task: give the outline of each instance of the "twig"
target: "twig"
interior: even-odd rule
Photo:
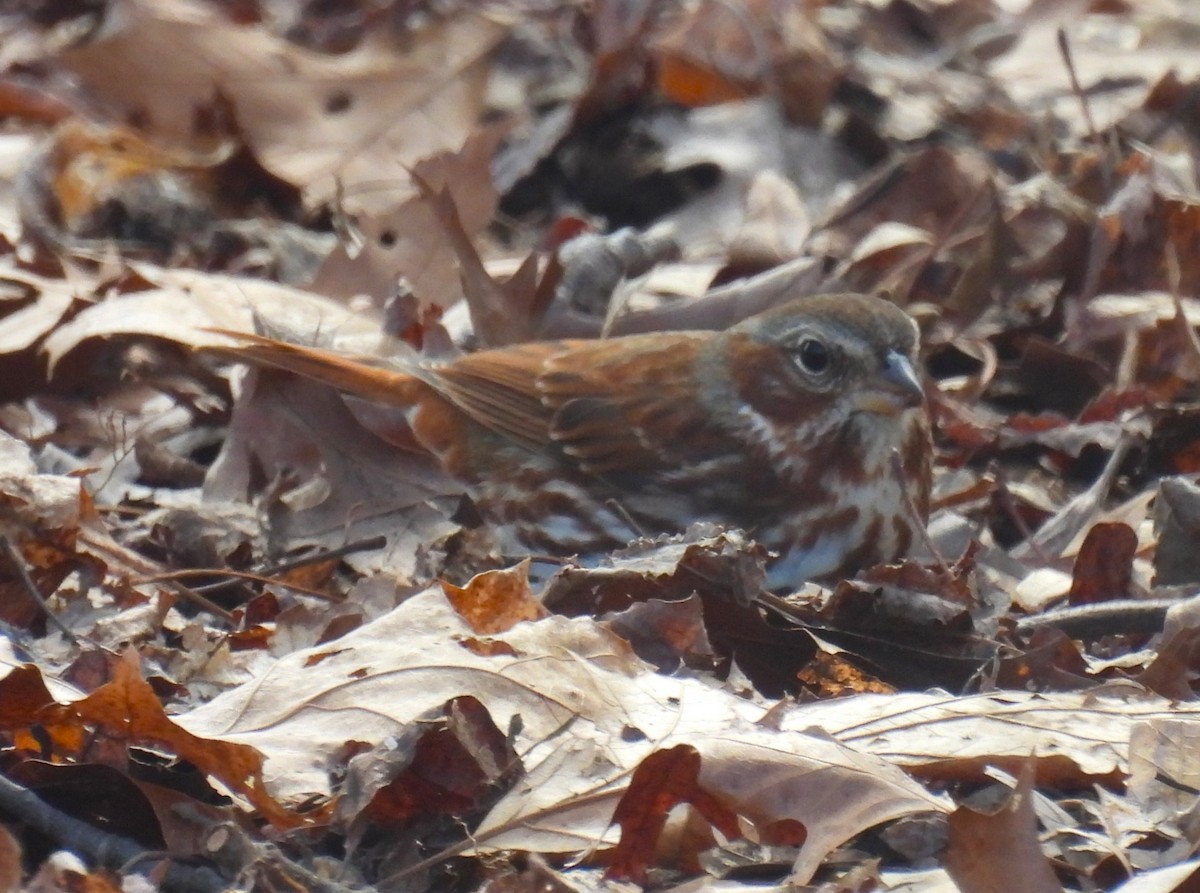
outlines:
[[[1045,566],[1051,565],[1052,561],[1034,538],[1034,532],[1025,521],[1015,503],[1012,492],[1008,487],[1006,477],[997,464],[992,467],[992,475],[995,485],[995,494],[1000,506],[1010,521],[1016,528],[1024,543],[1027,543],[1030,550],[1039,564]]]
[[[889,458],[891,469],[899,487],[906,512],[916,528],[919,537],[937,565],[941,573],[948,577],[952,577],[954,573],[929,535],[926,521],[922,519],[920,514],[905,483],[905,477],[901,455],[898,450],[893,450]]]
[[[1099,218],[1093,225],[1085,272],[1080,291],[1073,305],[1068,305],[1068,311],[1066,315],[1064,345],[1069,349],[1078,346],[1077,342],[1081,335],[1080,317],[1087,312],[1085,308],[1096,292],[1101,271],[1100,267],[1111,249],[1111,238]],[[1095,144],[1101,155],[1100,173],[1105,193],[1111,200],[1114,174],[1107,152],[1095,125],[1087,95],[1082,89],[1073,60],[1068,37],[1064,28],[1060,27],[1056,34],[1058,47],[1068,74],[1073,92],[1079,104],[1089,137]]]
[[[152,576],[163,573],[162,568],[143,556],[121,545],[106,533],[81,527],[80,540],[93,550],[130,569],[145,576]],[[166,585],[183,598],[199,607],[232,623],[235,619],[233,613],[176,580],[166,580]]]
[[[381,548],[386,544],[386,538],[383,534],[374,537],[353,541],[337,548],[320,550],[305,556],[267,566],[256,572],[237,572],[226,569],[194,570],[187,572],[229,576],[235,579],[218,581],[192,588],[194,592],[210,595],[230,588],[237,579],[247,579],[280,585],[298,592],[320,598],[335,600],[326,594],[273,579],[268,579],[295,569],[324,561],[343,557],[358,552]]]
[[[1097,130],[1090,108],[1090,104],[1086,95],[1081,86],[1074,63],[1068,37],[1064,28],[1058,27],[1056,34],[1058,48],[1068,74],[1072,90],[1080,105],[1081,111],[1089,137],[1100,149],[1104,148]]]
[[[172,582],[186,577],[220,575],[232,578],[279,586],[306,595],[330,601],[340,601],[338,597],[302,586],[282,581],[264,575],[227,569],[192,568],[166,572],[143,577],[133,582],[140,584],[145,583]],[[202,587],[189,590],[203,599],[202,591],[211,591],[212,587]]]
[[[1171,778],[1163,772],[1160,771],[1155,773],[1154,777],[1156,781],[1172,789],[1188,795],[1195,796],[1200,795],[1200,790],[1177,780]]]
[[[186,600],[191,602],[202,609],[206,610],[232,623],[236,619],[233,613],[187,586],[175,580],[165,580],[166,584],[177,594]]]
[[[1179,603],[1179,599],[1118,599],[1103,602],[1063,608],[1024,618],[1017,622],[1016,631],[1022,635],[1028,635],[1041,628],[1056,628],[1073,638],[1092,639],[1107,635],[1147,633],[1151,634],[1161,632],[1169,608]]]
[[[324,561],[344,557],[351,554],[383,548],[387,541],[385,535],[379,535],[374,537],[353,541],[336,548],[318,551],[313,554],[278,563],[260,571],[263,576],[272,576]]]
[[[18,579],[32,600],[40,607],[49,623],[57,630],[73,645],[78,645],[80,640],[68,629],[50,608],[26,569],[23,559],[6,535],[0,535],[0,548],[17,575]]]
[[[605,500],[605,506],[617,513],[635,534],[637,538],[646,539],[650,538],[621,502],[614,498]]]
[[[0,808],[69,850],[85,855],[99,864],[115,869],[143,856],[144,848],[131,840],[103,831],[50,806],[30,790],[0,775]],[[160,889],[182,893],[219,893],[230,888],[229,883],[210,868],[188,866],[168,861]]]

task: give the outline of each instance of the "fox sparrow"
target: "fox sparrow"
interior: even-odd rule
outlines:
[[[929,507],[930,447],[922,390],[914,369],[918,338],[914,321],[894,305],[873,297],[840,293],[802,298],[753,317],[724,332],[694,331],[637,335],[606,340],[537,342],[478,352],[442,364],[374,365],[327,351],[237,333],[241,346],[221,351],[242,360],[300,373],[361,397],[405,408],[413,434],[468,491],[506,549],[565,555],[588,555],[622,546],[638,536],[681,531],[697,520],[742,528],[775,553],[767,581],[773,588],[848,573],[905,554]]]

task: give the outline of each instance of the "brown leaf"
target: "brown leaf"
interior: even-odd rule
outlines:
[[[478,699],[464,697],[451,700],[444,708],[413,727],[414,738],[397,747],[391,744],[354,758],[350,764],[350,789],[356,795],[338,806],[342,818],[356,817],[361,806],[363,818],[373,824],[397,825],[442,815],[459,816],[478,810],[499,780],[519,765],[519,760]],[[370,801],[362,807],[362,800],[368,796]]]
[[[827,650],[818,650],[797,675],[798,682],[805,691],[819,698],[838,698],[853,694],[872,693],[880,694],[894,692],[895,688],[870,675],[838,653]]]
[[[1088,532],[1076,557],[1069,599],[1071,605],[1087,604],[1128,595],[1130,591],[1134,559],[1138,546],[1137,534],[1125,523],[1096,523]]]
[[[475,576],[462,588],[443,582],[443,588],[452,606],[471,626],[476,634],[489,635],[504,632],[519,622],[536,620],[548,615],[530,589],[528,577],[530,563],[528,559],[507,570],[489,571]]]
[[[397,281],[402,278],[422,306],[449,307],[463,295],[463,285],[456,258],[458,249],[474,251],[454,242],[440,221],[434,198],[418,193],[413,185],[412,193],[395,207],[356,214],[353,228],[361,244],[340,243],[326,258],[310,287],[313,291],[346,301],[365,295],[372,296],[377,312],[383,310],[383,301],[396,290]],[[411,171],[437,192],[446,192],[452,201],[458,228],[467,236],[475,236],[488,224],[496,208],[497,197],[488,162],[503,131],[493,127],[471,135],[462,145],[422,158]]]
[[[515,289],[507,289],[487,272],[466,228],[448,183],[437,189],[424,178],[418,169],[412,175],[421,197],[433,214],[457,262],[464,297],[470,310],[474,331],[482,345],[494,347],[529,340],[535,332],[537,320],[533,318],[531,308],[535,294],[533,289],[523,293]],[[418,297],[444,304],[449,302],[430,296],[418,293]],[[527,277],[516,277],[515,285],[524,285]]]
[[[741,836],[736,815],[700,786],[701,755],[692,747],[681,744],[669,749],[657,751],[646,756],[635,770],[628,787],[614,810],[613,821],[621,827],[621,839],[612,854],[606,877],[630,881],[644,885],[647,869],[652,863],[655,848],[669,812],[679,804],[688,803],[729,840]]]
[[[210,347],[230,343],[226,337],[213,333],[213,328],[253,332],[258,324],[280,336],[303,340],[315,331],[336,331],[343,339],[362,338],[368,333],[379,343],[378,324],[350,313],[341,305],[311,292],[261,280],[182,269],[169,269],[139,264],[138,271],[149,280],[146,287],[111,297],[93,304],[53,331],[42,346],[52,374],[59,363],[89,339],[136,335],[167,339],[188,347]]]
[[[131,651],[115,666],[114,679],[80,700],[48,709],[45,715],[62,723],[80,722],[100,726],[111,736],[131,743],[151,743],[167,747],[180,757],[191,762],[203,772],[214,776],[250,801],[268,821],[283,829],[298,827],[306,823],[304,819],[286,810],[268,794],[263,784],[261,755],[251,747],[198,737],[184,730],[169,718],[150,687],[140,674],[136,653]]]
[[[683,664],[694,669],[713,667],[718,658],[709,639],[704,620],[703,601],[699,596],[693,595],[681,600],[652,599],[644,602],[636,602],[618,613],[608,615],[603,619],[616,633],[626,639],[642,659],[654,664],[662,672],[674,672]]]
[[[750,0],[736,11],[720,4],[701,4],[678,16],[670,31],[655,40],[658,84],[666,96],[685,105],[702,105],[733,101],[775,89],[790,121],[812,125],[818,125],[838,83],[838,66],[812,10],[802,6],[782,5],[766,0]],[[747,20],[757,22],[754,31],[746,27]]]
[[[11,730],[30,725],[35,722],[41,711],[57,703],[47,688],[40,671],[30,664],[13,669],[0,680],[0,728]]]

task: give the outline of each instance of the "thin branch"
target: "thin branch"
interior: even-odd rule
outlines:
[[[936,563],[941,573],[948,577],[953,577],[953,572],[929,534],[926,522],[921,516],[906,485],[905,476],[901,455],[898,450],[893,450],[889,458],[891,469],[900,489],[905,509],[923,544]]]
[[[29,596],[41,609],[50,624],[74,645],[78,645],[80,640],[68,629],[51,609],[25,567],[25,563],[22,557],[10,541],[7,535],[0,535],[0,549],[17,575],[18,579]]]
[[[267,585],[276,585],[306,595],[329,601],[341,601],[338,597],[317,590],[275,579],[265,575],[227,569],[192,568],[160,573],[140,578],[134,581],[135,584],[166,582],[172,582],[189,577],[220,575],[235,579],[246,580]],[[188,590],[203,599],[201,592],[210,592],[216,587],[210,586]]]
[[[1056,33],[1058,48],[1068,74],[1072,90],[1079,104],[1086,128],[1090,139],[1100,148],[1104,148],[1092,115],[1088,98],[1082,87],[1077,75],[1077,71],[1075,67],[1068,37],[1064,28],[1060,27]]]
[[[278,563],[260,571],[265,576],[272,576],[324,561],[344,557],[351,554],[379,549],[384,547],[387,541],[384,535],[377,536],[349,542],[342,546],[336,548],[318,551],[309,555]]]
[[[0,809],[58,843],[64,848],[87,857],[92,861],[113,869],[144,857],[145,849],[134,841],[98,829],[47,804],[32,791],[0,775]],[[162,881],[162,890],[174,893],[220,893],[230,888],[230,884],[213,870],[202,866],[188,866],[168,861]]]
[[[328,594],[274,579],[277,575],[324,561],[342,558],[350,554],[382,548],[386,543],[386,536],[378,536],[352,541],[336,548],[320,550],[304,556],[267,566],[256,572],[240,572],[227,569],[193,569],[179,572],[150,575],[147,580],[167,579],[173,576],[194,574],[221,575],[233,578],[194,587],[192,591],[206,595],[228,590],[238,578],[282,586],[300,593],[332,601],[338,600]]]
[[[137,573],[148,577],[163,573],[162,568],[143,556],[121,545],[105,532],[83,528],[80,532],[80,541],[101,555]],[[168,580],[164,583],[178,595],[201,608],[222,618],[231,623],[235,620],[233,613],[176,580]]]
[[[1162,631],[1168,609],[1179,603],[1179,599],[1118,599],[1097,603],[1067,607],[1023,618],[1017,624],[1016,631],[1022,635],[1028,635],[1041,628],[1052,628],[1060,630],[1072,638],[1091,639],[1120,634],[1155,634]]]

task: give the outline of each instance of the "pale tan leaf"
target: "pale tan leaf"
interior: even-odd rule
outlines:
[[[303,188],[314,201],[332,199],[339,185],[353,210],[396,208],[413,193],[405,169],[441,151],[458,149],[478,122],[490,54],[506,28],[480,15],[463,14],[428,24],[408,35],[404,46],[382,38],[336,58],[310,53],[262,29],[235,26],[213,9],[183,0],[122,0],[110,11],[110,28],[98,38],[65,52],[60,60],[89,88],[127,116],[145,122],[151,132],[178,141],[191,139],[197,112],[211,106],[218,94],[230,103],[240,132],[255,155],[271,172]]]
[[[115,296],[88,308],[55,330],[43,344],[51,372],[62,358],[87,338],[127,335],[144,335],[169,339],[190,347],[204,347],[228,343],[224,337],[205,330],[211,328],[253,332],[259,320],[270,330],[308,341],[317,333],[336,332],[345,337],[370,333],[378,337],[378,325],[348,312],[343,305],[307,291],[257,279],[185,270],[169,270],[149,265],[136,265],[140,275],[161,287]]]
[[[1200,719],[1200,705],[1172,702],[1131,683],[1114,683],[1085,692],[1032,693],[1011,691],[955,697],[944,693],[903,693],[892,695],[865,695],[788,708],[781,727],[793,729],[822,728],[842,743],[879,755],[901,766],[954,774],[968,764],[1054,757],[1068,757],[1084,775],[1097,776],[1129,772],[1129,742],[1136,724],[1149,721]]]

